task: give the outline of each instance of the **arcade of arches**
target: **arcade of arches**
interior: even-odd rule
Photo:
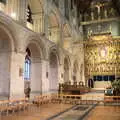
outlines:
[[[82,85],[88,87],[96,89],[101,89],[103,90],[111,85],[111,81],[119,77],[120,73],[119,60],[120,56],[119,52],[120,50],[120,43],[119,45],[120,38],[119,21],[118,17],[119,13],[115,7],[111,7],[109,2],[113,0],[102,0],[105,2],[96,2],[92,0],[92,3],[89,2],[85,4],[81,1],[83,6],[81,6],[79,2],[74,2],[74,0],[71,0],[66,3],[64,0],[59,0],[59,2],[52,0],[34,0],[1,0],[0,3],[0,95],[9,98],[24,97],[24,89],[29,86],[31,89],[31,97],[42,94],[47,93],[54,93],[58,92],[59,84],[64,84],[70,82],[72,86],[75,82],[78,85],[82,83]],[[110,8],[110,11],[107,10]]]

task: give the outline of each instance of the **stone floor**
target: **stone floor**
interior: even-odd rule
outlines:
[[[120,120],[120,106],[98,106],[92,110],[88,115],[85,120]]]
[[[83,114],[90,109],[92,105],[79,105],[75,106],[68,104],[44,104],[39,107],[35,106],[31,106],[28,110],[14,113],[7,115],[9,116],[4,115],[0,117],[0,120],[78,120]],[[84,116],[82,120],[120,120],[120,106],[104,106],[101,105],[97,106],[90,111],[88,115],[87,113],[85,118]],[[53,117],[52,119],[49,118],[56,115],[57,115],[57,117]],[[66,110],[66,109],[70,109],[65,112],[62,112]],[[81,108],[76,108],[79,106]],[[88,107],[86,110],[85,107]],[[79,120],[81,120],[80,118]],[[60,113],[62,114],[59,114]]]
[[[4,115],[0,117],[0,120],[46,120],[50,117],[63,111],[67,109],[72,107],[72,105],[64,104],[46,104],[42,105],[40,107],[34,106],[31,107],[27,110],[23,112],[23,111],[10,114],[8,116]]]

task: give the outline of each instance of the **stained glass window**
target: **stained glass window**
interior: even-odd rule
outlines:
[[[26,80],[30,80],[30,74],[31,64],[31,60],[30,59],[26,57],[25,61],[24,70],[24,79]]]

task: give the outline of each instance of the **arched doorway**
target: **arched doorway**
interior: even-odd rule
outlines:
[[[11,56],[12,47],[11,40],[8,34],[1,28],[0,29],[0,96],[9,98],[10,96],[10,76],[11,78],[10,74],[10,70]]]
[[[26,87],[30,86],[31,90],[31,95],[33,96],[38,95],[42,93],[42,66],[41,59],[41,55],[38,45],[35,43],[31,43],[27,46],[25,60],[24,73],[25,87]]]
[[[65,58],[64,61],[64,83],[69,82],[69,62],[67,58]]]
[[[49,85],[50,89],[49,87],[50,91],[50,92],[54,92],[58,91],[58,61],[56,53],[52,52],[51,51],[49,58]]]

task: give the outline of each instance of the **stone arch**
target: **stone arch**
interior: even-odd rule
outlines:
[[[58,50],[56,45],[52,45],[48,50],[48,59],[50,57],[50,53],[54,53],[55,54],[57,58],[58,64],[60,64],[60,61],[59,50]]]
[[[69,72],[70,68],[70,60],[69,56],[66,56],[64,59],[64,81],[65,83],[70,81],[69,75],[70,77],[70,70]]]
[[[0,40],[0,70],[1,68],[0,73],[0,95],[5,96],[3,97],[8,97],[9,99],[10,95],[10,90],[11,74],[11,62],[12,58],[11,60],[12,53],[15,49],[15,41],[14,43],[15,39],[14,40],[13,35],[9,29],[7,27],[0,23],[0,31],[1,35]]]
[[[17,44],[15,36],[11,29],[8,27],[10,25],[5,25],[4,23],[0,23],[0,30],[4,31],[6,33],[10,40],[10,45],[11,49],[10,47],[11,51],[16,51],[18,49],[14,46],[17,46]],[[2,35],[2,34],[1,33],[1,35]]]
[[[57,49],[52,49],[49,54],[49,73],[48,77],[49,81],[49,86],[50,92],[57,92],[58,90],[58,82],[59,84],[58,74],[59,60],[58,54],[56,50]]]
[[[30,84],[32,96],[37,95],[42,93],[42,59],[45,57],[42,50],[43,50],[40,45],[40,43],[36,40],[29,40],[29,41],[26,46],[27,47],[25,48],[30,50],[31,57],[30,55],[31,60],[31,64],[30,77],[30,81],[25,81],[25,83]]]
[[[31,43],[35,44],[39,50],[40,51],[41,59],[46,59],[47,55],[46,48],[44,43],[39,37],[35,35],[36,36],[30,36],[26,39],[26,43],[24,47],[24,51],[26,51],[27,46]]]

